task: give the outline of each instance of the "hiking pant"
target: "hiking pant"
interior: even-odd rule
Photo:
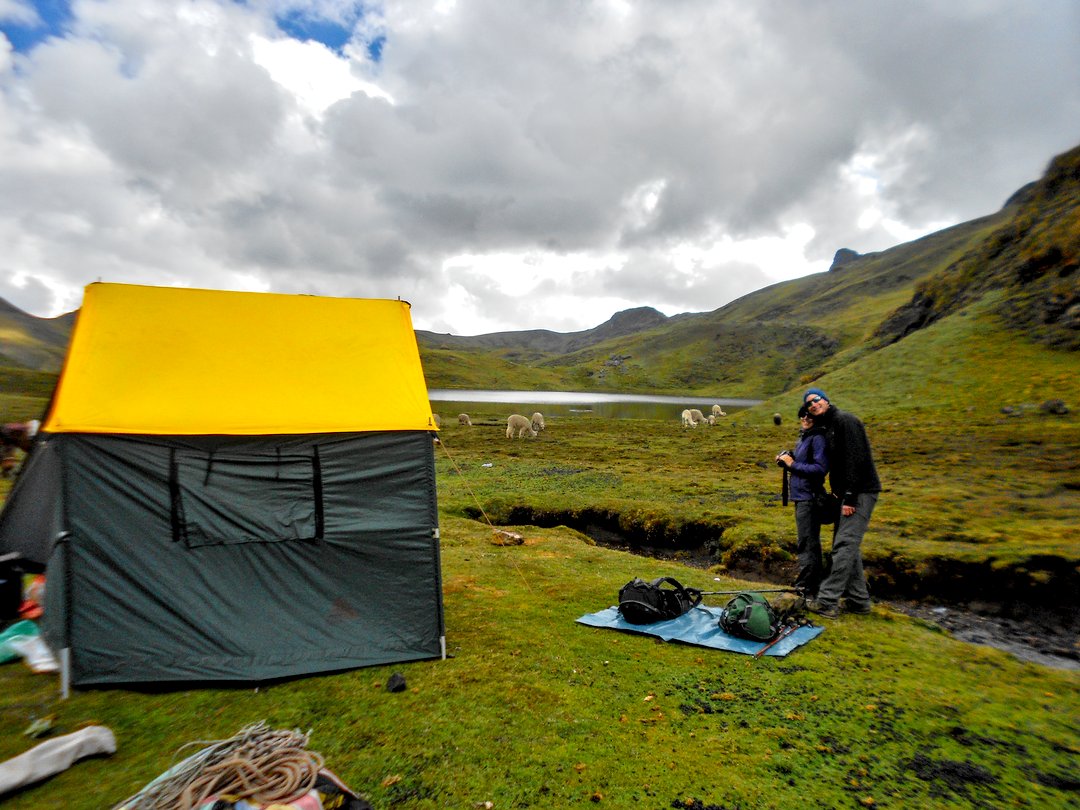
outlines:
[[[813,501],[796,501],[794,505],[797,534],[797,557],[799,569],[794,586],[796,590],[802,590],[809,596],[816,594],[823,575],[823,567],[821,545],[821,524],[813,508]]]
[[[839,518],[833,541],[831,570],[818,589],[818,601],[828,607],[837,606],[840,598],[844,597],[855,606],[865,607],[870,605],[870,598],[863,569],[861,543],[878,498],[877,493],[860,493],[857,497],[856,511],[852,516]]]

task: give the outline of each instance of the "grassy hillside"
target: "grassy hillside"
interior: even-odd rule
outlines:
[[[992,216],[965,223],[879,253],[861,256],[832,271],[770,286],[713,312],[684,315],[616,337],[598,340],[568,353],[545,351],[543,342],[526,349],[518,340],[498,348],[493,336],[457,339],[452,350],[421,335],[421,352],[430,386],[440,388],[485,387],[485,380],[507,376],[534,390],[555,386],[572,390],[630,391],[758,398],[776,394],[854,360],[873,347],[871,340],[888,315],[908,303],[922,285],[984,241],[1015,214],[1011,208]]]
[[[996,311],[1009,326],[1029,338],[1070,351],[1080,349],[1080,258],[1080,146],[1052,160],[1045,176],[1019,196],[1011,217],[997,225],[986,237],[947,266],[945,270],[918,283],[914,299],[881,326],[877,336],[884,341],[895,340],[983,297],[988,291],[1002,291]]]
[[[496,336],[457,339],[452,349],[421,336],[421,351],[432,387],[479,387],[492,376],[484,371],[490,362],[499,375],[529,381],[535,390],[555,385],[569,389],[753,397],[772,396],[855,362],[995,293],[995,314],[1016,340],[1034,340],[1069,353],[1080,349],[1080,151],[1079,147],[1053,159],[1044,177],[1018,193],[1002,211],[881,252],[857,257],[824,273],[767,287],[711,313],[686,314],[607,338],[602,330],[570,351],[550,351],[551,342]],[[965,353],[972,347],[953,345],[950,353]]]
[[[13,366],[54,373],[58,372],[62,364],[68,338],[74,323],[74,312],[53,319],[37,318],[22,311],[0,298],[0,358],[0,366]]]
[[[1075,527],[1080,524],[1080,413],[1048,414],[1039,406],[1051,400],[1080,403],[1080,368],[1076,356],[1015,339],[995,315],[999,300],[992,296],[901,341],[817,380],[838,406],[858,413],[867,424],[885,488],[864,548],[872,582],[878,595],[935,597],[955,601],[973,600],[991,581],[998,590],[987,601],[1075,602],[1075,588],[1080,587],[1080,554]],[[792,512],[779,504],[780,475],[771,458],[795,440],[794,418],[778,428],[771,420],[774,409],[794,417],[800,393],[779,396],[710,428],[684,429],[674,414],[669,421],[553,420],[536,441],[506,441],[502,412],[472,413],[475,429],[460,428],[444,418],[443,442],[452,460],[441,461],[446,478],[440,490],[441,507],[451,513],[509,523],[596,529],[621,536],[627,544],[654,546],[669,553],[701,546],[713,563],[781,578],[788,574],[794,549]]]

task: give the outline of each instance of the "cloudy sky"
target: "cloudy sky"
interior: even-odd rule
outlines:
[[[708,311],[770,283],[826,270],[837,248],[874,251],[997,210],[1014,190],[1039,176],[1052,156],[1080,143],[1080,4],[1073,0],[760,0],[370,0],[0,0],[0,296],[35,315],[52,316],[79,306],[82,287],[93,280],[410,300],[416,327],[462,335],[535,328],[571,331],[596,326],[621,309],[648,305],[667,313]]]

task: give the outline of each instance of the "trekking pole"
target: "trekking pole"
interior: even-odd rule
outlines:
[[[797,629],[797,625],[786,625],[774,639],[763,646],[754,654],[754,658],[759,658],[769,649],[782,639],[791,634]]]
[[[714,595],[737,595],[743,593],[797,593],[799,592],[791,588],[781,588],[777,589],[745,589],[737,591],[726,591],[708,592],[702,591],[698,592],[703,596]]]

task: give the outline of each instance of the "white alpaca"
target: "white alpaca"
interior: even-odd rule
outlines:
[[[529,419],[519,414],[513,414],[507,418],[507,428],[506,435],[508,439],[514,438],[515,432],[519,438],[524,436],[526,432],[533,437],[537,436],[537,432],[533,429]]]
[[[432,414],[433,418],[436,428],[441,428],[441,417],[437,414]]]
[[[543,415],[538,412],[532,414],[531,421],[531,426],[534,431],[541,431],[546,428]]]
[[[698,409],[689,409],[689,417],[692,424],[695,428],[698,424],[706,424],[707,421],[702,412]]]
[[[468,414],[464,413],[460,413],[458,417],[458,421],[459,425],[464,426],[472,426],[471,420]]]
[[[692,426],[691,415],[689,409],[684,409],[681,414],[682,423],[683,427]]]
[[[711,411],[713,416],[725,416],[727,415],[719,404],[714,404]]]

